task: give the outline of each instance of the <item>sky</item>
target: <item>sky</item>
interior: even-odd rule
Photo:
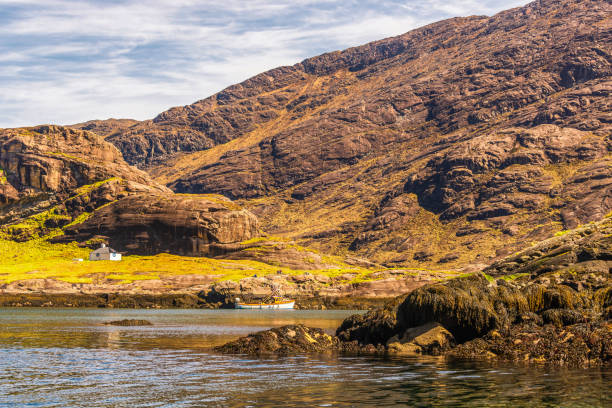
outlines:
[[[0,0],[0,128],[27,126],[46,123],[71,124],[93,119],[119,118],[150,119],[170,107],[186,105],[209,96],[230,85],[277,66],[290,65],[325,52],[343,49],[403,33],[432,22],[455,16],[490,15],[505,9],[526,4],[528,0],[285,0],[149,0],[145,1],[121,0]]]

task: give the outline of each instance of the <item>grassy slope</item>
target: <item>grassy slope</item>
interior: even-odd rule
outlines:
[[[53,244],[48,241],[52,238],[61,235],[66,227],[83,221],[94,214],[99,208],[90,213],[85,212],[74,218],[61,212],[58,205],[44,211],[18,221],[18,222],[0,227],[0,284],[29,279],[52,278],[72,283],[94,283],[101,279],[112,279],[120,283],[129,283],[137,280],[158,279],[162,276],[197,274],[206,275],[213,275],[220,280],[237,280],[257,274],[261,275],[272,274],[280,270],[287,274],[301,274],[305,271],[249,260],[224,260],[163,254],[152,256],[125,256],[122,262],[104,261],[88,262],[90,249],[78,247],[76,243],[66,244]],[[332,266],[327,269],[307,271],[316,274],[324,274],[331,277],[346,273],[354,273],[356,281],[366,280],[372,270],[346,265],[339,257],[323,256],[325,263]],[[80,187],[69,200],[90,193],[108,183],[119,179],[113,178]],[[241,207],[216,195],[193,195],[218,202],[237,210]],[[64,219],[68,224],[62,227],[47,228],[45,224],[49,219]],[[305,248],[294,245],[290,245],[296,250],[309,251]],[[263,246],[254,249],[265,251],[267,247]],[[73,260],[79,258],[85,259],[81,262]],[[267,242],[275,238],[265,238]],[[265,239],[261,238],[252,241]]]
[[[73,283],[93,283],[100,278],[114,279],[120,282],[131,282],[136,280],[157,279],[161,276],[191,274],[214,275],[220,280],[237,280],[257,274],[261,275],[272,274],[280,270],[287,274],[300,274],[306,272],[248,260],[228,260],[197,257],[189,257],[167,254],[160,254],[153,256],[125,256],[121,262],[107,261],[87,261],[90,250],[86,248],[81,248],[74,244],[52,244],[44,240],[34,240],[20,243],[8,240],[0,240],[0,252],[2,256],[0,263],[0,282],[5,283],[27,279],[52,278]],[[324,274],[328,276],[335,276],[346,273],[357,273],[356,279],[363,279],[374,271],[357,267],[353,267],[337,262],[335,268],[321,270],[307,271],[316,274]],[[83,262],[74,261],[75,258],[84,258]]]

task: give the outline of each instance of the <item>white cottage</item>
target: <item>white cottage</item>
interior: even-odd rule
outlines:
[[[90,261],[106,260],[117,261],[121,261],[121,254],[117,252],[111,248],[102,243],[100,248],[90,253],[89,258]]]

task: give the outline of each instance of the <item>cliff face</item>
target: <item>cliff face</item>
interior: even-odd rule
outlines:
[[[21,240],[44,238],[60,241],[74,241],[95,245],[104,240],[127,252],[151,254],[162,252],[196,255],[207,255],[211,244],[219,245],[237,243],[259,235],[256,217],[224,197],[211,195],[206,197],[192,197],[174,194],[167,188],[156,183],[144,172],[127,164],[116,147],[94,133],[64,127],[47,125],[30,128],[0,130],[0,237]]]
[[[92,238],[111,240],[115,249],[133,254],[143,254],[148,255],[164,252],[193,256],[209,256],[223,253],[226,246],[248,240],[259,235],[258,223],[254,215],[221,196],[182,196],[170,194],[136,194],[127,196],[96,211],[95,215],[82,223],[69,227],[59,241],[85,241]]]
[[[543,0],[490,17],[457,18],[443,21],[398,36],[342,51],[321,55],[290,67],[282,67],[261,74],[196,103],[167,111],[153,119],[110,132],[107,139],[119,147],[127,161],[148,169],[155,179],[180,193],[217,193],[239,200],[258,215],[265,230],[303,240],[322,249],[343,252],[350,248],[378,261],[399,264],[480,264],[559,230],[600,218],[612,209],[611,122],[611,5],[605,0]]]
[[[11,185],[15,191],[19,191],[19,197],[44,193],[59,193],[114,176],[145,184],[155,184],[147,174],[126,164],[120,151],[101,137],[91,132],[76,130],[60,126],[44,125],[39,127],[0,130],[0,166],[6,179],[3,185]],[[7,196],[0,198],[6,204],[9,200]]]

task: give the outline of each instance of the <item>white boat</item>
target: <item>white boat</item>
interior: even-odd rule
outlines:
[[[260,302],[256,302],[248,303],[243,302],[238,298],[236,298],[235,303],[235,308],[238,309],[294,309],[295,300],[292,300],[277,296],[273,296],[271,300],[264,300]]]

